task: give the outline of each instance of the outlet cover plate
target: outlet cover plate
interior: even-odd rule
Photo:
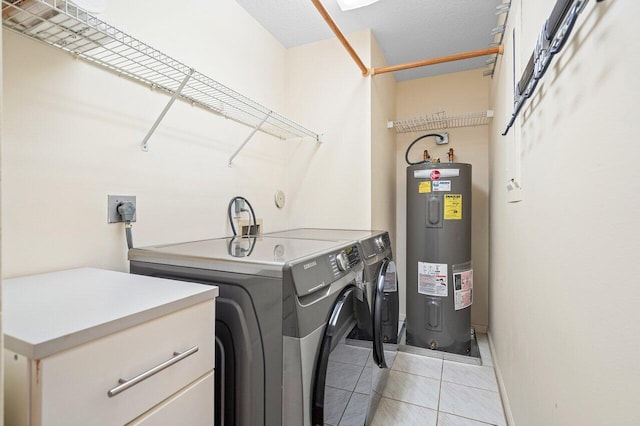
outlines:
[[[137,209],[136,200],[136,196],[120,195],[108,195],[108,223],[116,223],[123,222],[122,218],[117,211],[117,207],[120,203],[128,201],[132,202]],[[132,222],[136,222],[137,216],[137,211],[134,214]]]
[[[436,143],[437,145],[441,145],[448,144],[449,142],[449,134],[448,132],[444,132],[442,133],[438,133],[442,136],[442,140],[441,140],[438,138],[436,138]]]

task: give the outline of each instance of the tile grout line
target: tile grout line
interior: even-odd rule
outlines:
[[[437,409],[428,407],[418,404],[411,402],[409,402],[402,400],[386,396],[384,396],[382,398],[397,402],[404,404],[411,405],[419,408],[426,409],[428,410],[437,412]]]
[[[485,425],[490,426],[496,426],[496,424],[483,421],[475,419],[461,415],[453,413],[445,412],[441,412],[452,416],[461,418]],[[440,411],[437,412],[440,413]]]
[[[436,426],[438,425],[440,412],[440,403],[442,392],[442,386],[444,370],[444,359],[442,362],[440,377],[440,384],[439,388],[438,401],[436,415]]]
[[[448,383],[453,384],[455,385],[468,387],[474,389],[487,391],[497,393],[499,393],[499,391],[497,390],[488,389],[479,387],[451,381],[447,380],[440,380]]]
[[[351,392],[350,390],[350,395],[346,405],[336,424],[337,425],[339,425],[348,409],[349,405],[358,386],[358,384],[363,375],[366,368],[367,368],[367,364],[369,359],[372,355],[371,351],[367,357],[365,361],[365,365],[363,366],[361,371],[355,384],[354,388]],[[351,364],[344,363],[342,364],[352,365],[354,364]],[[372,392],[374,392],[373,389],[373,385],[372,388]],[[333,361],[336,362],[340,362],[338,361]],[[372,379],[373,381],[373,377],[372,375]],[[368,415],[368,411],[367,414],[365,415]]]

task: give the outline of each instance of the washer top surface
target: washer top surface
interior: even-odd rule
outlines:
[[[297,228],[299,229],[286,230],[264,234],[268,236],[301,239],[327,240],[348,241],[362,241],[378,235],[384,234],[387,231],[367,230],[326,229],[316,228]]]
[[[129,260],[156,263],[165,263],[180,266],[196,267],[206,269],[217,269],[243,273],[259,273],[259,271],[281,271],[277,274],[269,273],[265,274],[280,276],[284,265],[316,257],[347,246],[344,241],[283,238],[267,236],[243,237],[213,239],[130,249],[129,254]]]

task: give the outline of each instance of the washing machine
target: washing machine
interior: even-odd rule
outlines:
[[[359,245],[353,242],[296,239],[265,236],[214,239],[133,249],[129,251],[131,273],[216,285],[220,288],[216,311],[216,425],[338,425],[341,421],[362,416],[362,425],[373,390],[373,377],[363,374],[373,349],[346,347],[346,335],[356,322],[353,299],[364,268]]]
[[[273,237],[319,240],[338,240],[358,243],[361,255],[365,264],[363,281],[368,307],[358,302],[359,298],[354,298],[355,304],[354,309],[357,320],[356,325],[348,335],[347,343],[366,346],[372,341],[374,363],[378,368],[372,369],[373,380],[375,393],[369,409],[368,420],[372,418],[388,378],[388,371],[384,368],[390,368],[396,355],[399,329],[399,307],[398,282],[395,263],[393,258],[390,238],[387,231],[371,230],[354,230],[311,228],[299,228],[265,234]]]

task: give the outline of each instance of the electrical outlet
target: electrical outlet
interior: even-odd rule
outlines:
[[[238,221],[239,229],[239,233],[242,235],[247,235],[249,232],[249,228],[253,226],[252,221],[247,219],[242,219]],[[255,235],[259,235],[264,233],[263,226],[263,220],[259,218],[260,219],[256,219],[256,224]],[[251,230],[254,231],[254,229]]]
[[[442,133],[438,133],[442,136],[442,140],[441,140],[438,138],[436,138],[436,143],[437,145],[441,145],[448,144],[449,142],[449,136],[448,132],[444,132]]]
[[[121,217],[117,210],[118,205],[123,202],[132,202],[137,209],[136,200],[136,196],[116,195],[108,195],[108,223],[114,223],[123,222]],[[136,212],[134,214],[132,222],[136,222]]]

